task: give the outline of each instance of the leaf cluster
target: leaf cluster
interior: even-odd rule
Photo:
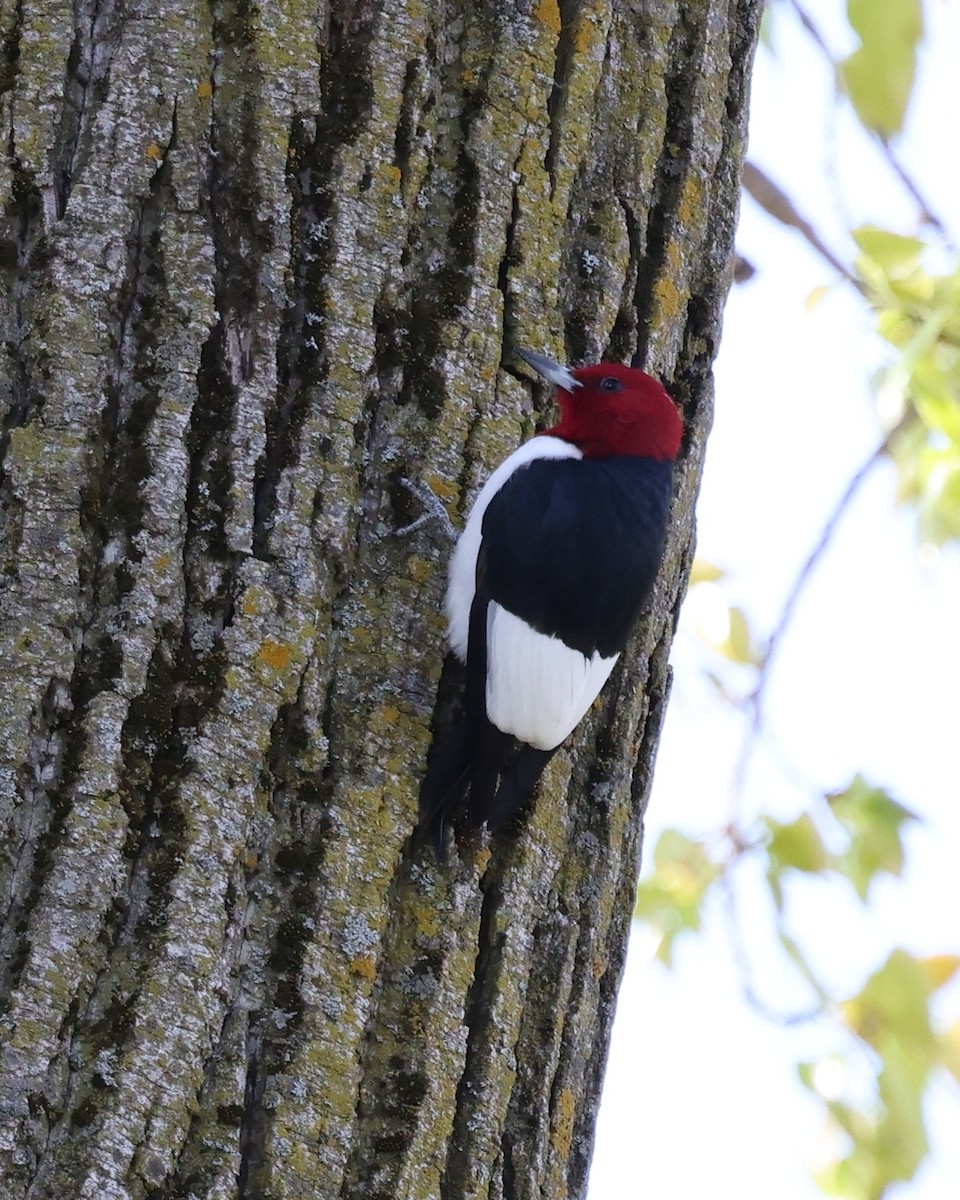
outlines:
[[[855,266],[866,296],[875,312],[878,333],[897,351],[892,361],[877,377],[875,385],[879,403],[888,410],[887,419],[893,418],[895,431],[889,442],[889,452],[898,469],[900,499],[918,507],[920,540],[937,545],[960,539],[960,262],[948,273],[936,274],[924,268],[924,258],[929,248],[923,240],[867,226],[853,233],[859,252]]]
[[[658,960],[671,968],[681,935],[700,933],[710,912],[734,897],[736,874],[748,860],[760,866],[775,916],[774,925],[780,950],[816,1001],[811,1009],[801,1014],[776,1013],[757,998],[748,979],[743,980],[749,1001],[765,1015],[791,1024],[804,1019],[833,1024],[836,1046],[820,1059],[798,1063],[798,1076],[843,1136],[844,1151],[814,1174],[826,1194],[865,1200],[881,1200],[891,1185],[912,1178],[927,1153],[923,1100],[934,1078],[944,1070],[960,1083],[960,1021],[941,1028],[934,1016],[934,1000],[960,969],[960,955],[919,956],[897,947],[852,995],[836,996],[816,966],[814,953],[787,931],[791,879],[844,880],[864,906],[879,878],[900,876],[905,862],[904,832],[919,818],[896,799],[858,775],[847,787],[785,822],[763,813],[746,830],[730,826],[714,845],[671,828],[661,833],[653,852],[654,871],[638,885],[636,914],[656,936]]]
[[[912,1179],[928,1151],[923,1108],[924,1095],[935,1073],[944,1068],[960,1083],[960,1021],[945,1029],[937,1029],[930,1013],[936,993],[956,976],[960,963],[958,955],[918,957],[898,947],[868,979],[858,993],[839,1005],[838,1015],[859,1046],[867,1049],[874,1080],[871,1097],[857,1104],[843,1084],[855,1078],[857,1065],[851,1053],[821,1062],[799,1064],[800,1081],[822,1102],[849,1142],[847,1153],[820,1169],[815,1177],[828,1195],[880,1200],[892,1184]]]
[[[900,876],[905,862],[904,829],[919,818],[902,804],[858,774],[845,790],[828,795],[822,805],[805,810],[787,823],[762,813],[748,830],[729,825],[713,849],[708,840],[693,838],[677,829],[669,828],[660,835],[653,852],[653,872],[638,884],[636,914],[657,934],[657,956],[667,967],[673,964],[674,943],[681,934],[701,930],[705,908],[715,889],[728,885],[737,866],[748,857],[760,863],[776,913],[784,913],[789,878],[797,876],[839,878],[848,882],[862,903],[867,904],[873,883],[882,875]]]

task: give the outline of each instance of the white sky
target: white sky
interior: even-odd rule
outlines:
[[[960,552],[921,564],[912,513],[894,507],[894,471],[884,464],[866,484],[810,584],[779,654],[768,690],[766,713],[783,757],[826,790],[844,787],[859,770],[924,817],[910,837],[905,879],[882,883],[864,912],[845,886],[796,888],[793,926],[837,988],[855,990],[896,944],[918,953],[960,952],[960,806],[957,802]],[[699,510],[700,554],[730,571],[725,595],[746,609],[760,638],[772,627],[793,579],[850,478],[881,437],[867,381],[885,357],[858,300],[839,286],[810,313],[803,306],[814,288],[833,281],[829,267],[745,199],[738,247],[758,267],[758,277],[730,296],[717,372],[717,412]],[[719,913],[713,912],[704,937],[680,945],[672,975],[650,961],[647,941],[634,937],[619,1003],[591,1179],[590,1200],[736,1198],[740,1200],[818,1200],[807,1166],[828,1148],[819,1109],[795,1080],[794,1063],[824,1045],[809,1033],[767,1025],[745,1006]],[[845,259],[852,253],[842,231],[866,221],[911,234],[916,216],[879,156],[833,103],[831,77],[783,4],[775,25],[777,58],[761,48],[755,74],[750,153]],[[737,718],[721,711],[703,681],[704,653],[686,620],[674,647],[675,686],[648,816],[647,855],[668,824],[696,833],[717,830],[730,815],[730,774],[741,740]],[[960,163],[955,146],[960,4],[930,0],[919,90],[898,152],[956,238],[960,238]],[[893,1192],[898,1200],[941,1200],[960,1191],[960,1093],[941,1080],[928,1110],[933,1155],[916,1181]],[[745,804],[791,817],[805,799],[762,754],[752,774]],[[753,947],[757,989],[774,1002],[796,998],[788,969],[764,948],[762,913],[744,916]],[[839,51],[851,48],[841,0],[808,0],[806,6]],[[959,988],[948,998],[954,1018],[960,1011]]]

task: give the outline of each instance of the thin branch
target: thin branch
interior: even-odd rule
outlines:
[[[888,432],[850,479],[840,499],[822,529],[817,542],[803,564],[783,605],[776,625],[770,634],[760,661],[757,685],[748,700],[752,703],[759,717],[760,703],[772,661],[799,600],[819,562],[832,540],[838,525],[845,515],[864,482],[881,459],[888,453],[892,441],[901,431],[905,422],[901,421]]]
[[[890,167],[908,193],[919,208],[921,220],[942,236],[949,247],[956,248],[943,222],[931,210],[926,197],[920,193],[917,186],[895,154],[888,141],[875,134],[875,139],[879,145]]]
[[[851,478],[840,499],[822,529],[819,538],[798,573],[782,607],[777,623],[768,637],[758,664],[757,680],[753,689],[743,700],[742,707],[749,720],[743,743],[732,773],[730,791],[733,820],[739,808],[739,802],[745,791],[747,775],[763,722],[763,702],[771,671],[771,666],[800,599],[820,561],[830,544],[839,525],[866,479],[877,464],[887,453],[894,438],[899,434],[910,417],[907,416],[891,429]]]
[[[820,238],[811,224],[800,214],[786,194],[754,162],[748,161],[744,163],[742,182],[744,190],[771,216],[783,225],[797,230],[813,249],[850,284],[862,293],[864,289],[852,272],[832,252]]]
[[[718,882],[723,896],[723,909],[728,928],[728,937],[742,992],[747,1005],[766,1020],[789,1027],[810,1023],[826,1015],[829,997],[808,968],[801,972],[818,997],[819,1004],[807,1009],[788,1012],[775,1009],[762,999],[754,987],[752,966],[742,935],[742,925],[738,917],[735,890],[728,870]]]

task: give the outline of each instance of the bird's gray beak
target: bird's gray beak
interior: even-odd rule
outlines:
[[[568,391],[572,391],[576,388],[581,386],[568,367],[559,365],[547,357],[521,349],[516,349],[516,353],[532,368],[543,377],[556,386]]]

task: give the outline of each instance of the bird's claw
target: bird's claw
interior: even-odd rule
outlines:
[[[451,520],[442,501],[427,484],[404,477],[398,477],[397,482],[424,505],[425,511],[411,523],[393,531],[393,536],[402,537],[416,532],[433,521],[437,521],[445,537],[452,542],[457,540],[458,533]]]

